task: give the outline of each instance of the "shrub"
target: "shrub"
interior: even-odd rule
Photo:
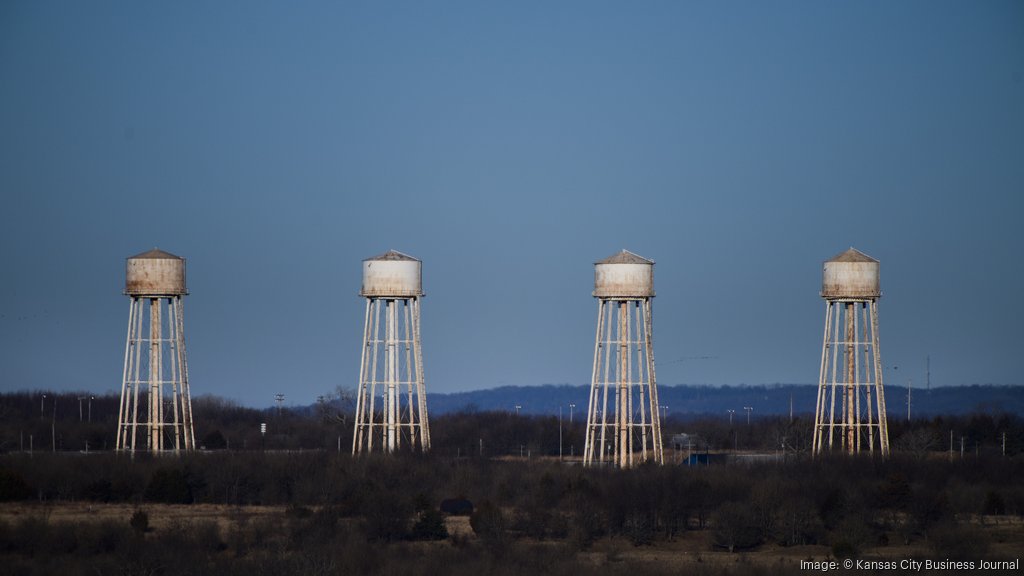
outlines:
[[[195,523],[189,527],[190,535],[194,548],[210,552],[217,552],[226,549],[227,545],[221,538],[220,531],[215,521],[202,521]]]
[[[592,506],[576,507],[569,520],[568,533],[572,542],[578,550],[586,550],[606,531],[607,521],[600,510]]]
[[[500,509],[488,501],[484,501],[477,508],[470,518],[470,524],[475,534],[482,540],[488,543],[499,543],[504,539],[505,531],[507,527],[507,522],[504,515]]]
[[[838,558],[853,558],[858,556],[863,548],[872,543],[872,533],[868,525],[867,518],[856,514],[851,514],[842,521],[834,530],[831,541],[833,555]]]
[[[420,516],[412,528],[411,537],[416,540],[443,540],[447,538],[449,534],[445,524],[443,515],[439,512],[435,510],[426,510]]]
[[[193,502],[190,488],[184,474],[181,470],[173,468],[166,468],[156,470],[145,490],[144,496],[147,501],[174,504],[185,504]]]
[[[927,532],[931,526],[951,516],[950,505],[945,492],[934,490],[922,489],[914,492],[908,507],[908,511],[913,522],[917,529],[922,532]]]
[[[989,515],[1002,515],[1006,514],[1006,502],[1000,493],[994,490],[990,490],[986,494],[983,513]]]
[[[653,542],[654,534],[654,528],[652,519],[647,514],[637,511],[630,511],[626,516],[623,526],[624,533],[629,539],[634,546],[649,545]]]
[[[840,559],[853,558],[857,556],[859,552],[853,544],[847,540],[836,540],[831,547],[832,555],[835,557]]]
[[[115,552],[121,544],[130,534],[130,528],[121,523],[110,520],[105,520],[95,523],[90,523],[79,526],[79,544],[84,551],[90,554],[107,554]]]
[[[718,546],[727,548],[729,552],[739,549],[751,548],[761,543],[761,532],[756,515],[750,507],[744,504],[736,502],[728,502],[720,506],[715,518],[714,542]]]
[[[21,476],[16,472],[2,468],[0,468],[0,501],[7,501],[24,500],[32,497],[32,490]]]
[[[394,541],[400,540],[406,537],[409,523],[412,512],[412,505],[406,502],[397,494],[388,494],[378,491],[373,491],[366,499],[362,508],[365,521],[366,536],[371,540]]]
[[[131,517],[129,521],[130,526],[138,533],[141,534],[149,531],[149,521],[148,514],[142,510],[136,510]]]
[[[976,560],[980,557],[984,557],[989,548],[989,542],[985,534],[978,530],[956,524],[952,521],[947,520],[935,524],[928,532],[929,542],[936,556],[956,560]]]
[[[201,446],[208,450],[216,450],[225,449],[227,446],[227,442],[222,433],[218,430],[214,430],[206,435],[201,442]]]

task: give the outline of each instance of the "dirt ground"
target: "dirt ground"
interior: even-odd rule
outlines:
[[[580,558],[598,567],[618,563],[641,566],[645,563],[654,563],[682,571],[697,567],[722,567],[743,565],[776,566],[798,570],[800,560],[825,560],[831,558],[831,548],[819,545],[783,547],[765,544],[754,550],[731,553],[712,545],[712,530],[685,532],[671,542],[658,541],[655,545],[635,547],[622,538],[602,538],[588,550],[580,553]],[[109,520],[127,523],[135,510],[144,509],[148,515],[151,529],[158,531],[169,526],[214,521],[223,535],[248,521],[283,519],[290,513],[287,507],[255,506],[238,507],[221,505],[103,504],[82,502],[53,504],[21,503],[0,503],[0,522],[13,524],[24,518],[37,517],[56,523],[76,523]],[[972,524],[987,534],[990,544],[986,558],[1010,560],[1024,557],[1024,525],[1019,518],[972,518]],[[910,558],[931,558],[934,554],[926,543],[918,540],[906,546],[902,542],[863,550],[862,557],[883,560],[900,560]],[[475,538],[468,517],[448,517],[446,523],[449,534],[471,539]],[[430,545],[446,545],[441,542]]]

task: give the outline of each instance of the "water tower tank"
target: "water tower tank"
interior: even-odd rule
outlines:
[[[391,250],[383,254],[363,260],[363,278],[360,296],[369,297],[394,297],[399,298],[418,297],[422,296],[421,262],[415,258],[397,251]]]
[[[155,248],[154,249],[128,258],[126,264],[126,281],[125,294],[135,296],[170,296],[187,294],[185,279],[185,259]]]
[[[824,262],[823,269],[823,276],[822,297],[828,299],[875,299],[881,296],[879,274],[879,261],[851,247],[850,249]]]
[[[626,250],[610,257],[595,263],[595,288],[592,296],[603,298],[643,298],[655,296],[653,286],[653,268],[654,262]]]

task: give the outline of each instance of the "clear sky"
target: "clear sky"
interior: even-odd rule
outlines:
[[[1024,3],[1016,1],[716,2],[0,2],[0,389],[118,390],[129,302],[123,294],[124,258],[156,246],[187,258],[189,290],[185,322],[193,394],[215,393],[251,405],[270,405],[277,391],[297,405],[357,380],[364,305],[358,297],[361,259],[395,248],[424,261],[423,343],[428,391],[447,392],[499,386],[589,382],[594,337],[593,262],[625,248],[656,261],[655,346],[660,384],[813,383],[817,378],[825,306],[819,296],[821,262],[852,245],[882,261],[881,350],[889,384],[922,383],[928,354],[934,386],[979,383],[1023,384],[1019,365],[1024,343]]]

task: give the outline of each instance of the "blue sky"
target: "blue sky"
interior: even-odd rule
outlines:
[[[921,382],[930,354],[933,385],[1020,384],[1024,269],[1024,5],[1018,2],[524,2],[520,3],[16,2],[0,3],[0,388],[118,390],[128,308],[123,289],[124,258],[156,246],[189,259],[185,324],[193,394],[213,393],[254,405],[270,404],[276,391],[301,404],[357,380],[363,304],[358,297],[361,259],[395,248],[424,260],[423,338],[428,391],[445,392],[509,385],[588,382],[597,305],[591,297],[594,261],[626,248],[656,261],[655,346],[660,384],[812,383],[817,376],[824,305],[819,297],[821,261],[853,245],[882,261],[881,349],[889,383]]]

